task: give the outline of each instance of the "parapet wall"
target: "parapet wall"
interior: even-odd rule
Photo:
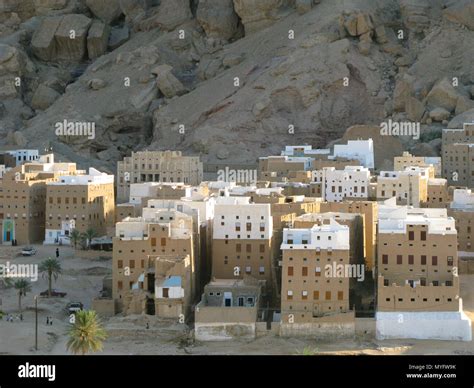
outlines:
[[[376,313],[376,337],[378,340],[391,339],[428,339],[445,340],[472,341],[472,336],[471,321],[463,311],[456,312],[380,312]]]

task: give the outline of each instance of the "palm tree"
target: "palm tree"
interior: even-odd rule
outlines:
[[[92,228],[88,228],[83,235],[83,239],[85,239],[87,243],[87,248],[90,249],[91,243],[93,238],[97,236],[97,235],[96,231]]]
[[[19,279],[14,282],[14,288],[18,290],[18,294],[19,300],[18,298],[19,305],[19,309],[21,315],[22,312],[22,306],[21,302],[23,296],[26,296],[26,292],[32,291],[31,290],[31,286],[30,282],[26,279]]]
[[[75,316],[75,320],[69,331],[69,338],[67,344],[67,349],[73,353],[85,355],[87,353],[102,351],[103,347],[103,341],[107,338],[107,334],[102,325],[95,311],[91,310],[84,310],[76,312]]]
[[[54,277],[55,282],[61,273],[61,267],[60,263],[57,259],[49,257],[45,260],[39,265],[39,270],[41,274],[42,272],[43,277],[47,276],[48,280],[48,297],[51,297],[52,287],[52,281]]]
[[[75,250],[77,247],[78,242],[81,240],[81,236],[80,232],[75,229],[73,229],[70,234],[70,239],[74,247]]]

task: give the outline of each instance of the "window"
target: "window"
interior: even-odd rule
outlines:
[[[436,256],[432,256],[432,264],[433,266],[437,266],[438,264],[438,257]]]
[[[447,259],[447,265],[449,266],[453,266],[453,258],[452,256],[448,256]]]
[[[421,265],[426,265],[427,261],[427,256],[425,255],[421,255]]]
[[[302,267],[302,276],[308,276],[308,267]]]
[[[251,231],[252,230],[251,226],[253,225],[250,223],[246,223],[246,231]]]
[[[119,269],[122,269],[123,267],[123,260],[118,260],[117,264]]]
[[[251,244],[246,244],[246,252],[249,253],[251,252]]]
[[[236,252],[241,252],[241,244],[236,244]]]
[[[245,270],[247,274],[250,274],[251,272],[251,267],[250,266],[246,266],[246,270]]]
[[[326,291],[325,295],[325,299],[327,300],[331,300],[331,293],[330,291]]]
[[[414,231],[409,231],[409,240],[412,241],[415,239],[415,235]]]
[[[240,222],[239,222],[235,224],[235,231],[240,231],[241,229]]]
[[[426,231],[421,231],[421,236],[420,234],[421,240],[422,241],[426,241]]]
[[[161,238],[161,246],[166,246],[166,238]]]
[[[321,269],[320,267],[316,267],[315,271],[315,275],[316,277],[320,277],[321,275]]]
[[[293,298],[293,291],[289,290],[288,289],[287,296],[287,300],[292,300]]]
[[[264,244],[260,244],[260,251],[259,249],[260,253],[264,253],[265,251],[265,245]]]
[[[403,261],[403,256],[401,255],[397,255],[397,265],[401,265]]]
[[[156,246],[156,239],[157,238],[153,237],[151,239],[151,246],[154,246],[152,247]]]
[[[343,300],[343,291],[338,291],[338,300]]]
[[[130,260],[129,264],[130,262],[130,269],[134,269],[135,267],[135,260]]]
[[[408,263],[409,265],[413,265],[414,263],[414,255],[408,255]]]
[[[313,299],[315,300],[319,300],[319,291],[313,291]]]
[[[293,276],[294,272],[294,268],[295,267],[291,266],[289,267],[288,268],[288,276]]]
[[[302,291],[302,300],[307,300],[308,294],[308,292],[306,291]]]
[[[384,254],[383,256],[382,254],[382,264],[388,264],[388,255]]]
[[[265,268],[262,266],[260,266],[259,269],[259,274],[261,275],[265,274]]]
[[[122,281],[118,281],[117,286],[119,290],[122,290],[123,288],[123,283]]]

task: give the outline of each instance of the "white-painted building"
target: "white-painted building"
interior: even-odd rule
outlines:
[[[461,210],[465,210],[474,211],[474,192],[470,189],[455,189],[453,193],[453,200],[450,205],[451,209]],[[474,229],[474,224],[473,227]]]
[[[270,204],[258,204],[250,203],[250,197],[218,197],[215,207],[215,211],[213,229],[213,239],[250,239],[254,240],[265,239],[271,239],[273,231],[273,224]],[[249,224],[254,226],[258,225],[260,227],[251,227],[251,230],[246,229]]]
[[[120,238],[122,241],[133,240],[142,240],[148,238],[149,230],[149,225],[153,223],[164,224],[169,225],[169,237],[175,239],[180,239],[191,238],[193,231],[192,221],[190,216],[174,210],[160,209],[154,209],[151,211],[147,212],[146,216],[138,217],[126,217],[123,221],[116,223],[116,227],[115,236]]]
[[[285,149],[281,153],[282,156],[299,157],[310,156],[308,157],[329,156],[330,154],[330,149],[312,149],[312,145],[297,145],[295,146],[285,146]]]
[[[11,150],[4,152],[8,154],[9,154],[15,158],[16,162],[16,166],[18,166],[24,163],[33,162],[37,161],[39,158],[39,154],[38,150],[30,149],[21,149],[17,150]]]
[[[329,250],[348,250],[350,246],[350,240],[349,227],[345,225],[341,225],[333,219],[330,219],[330,223],[322,225],[315,225],[311,228],[283,228],[283,241],[281,247],[282,250],[288,249]]]
[[[340,202],[346,199],[353,198],[367,199],[368,197],[369,187],[371,176],[369,169],[361,166],[346,166],[344,170],[337,170],[333,167],[327,168],[320,170],[313,171],[313,181],[322,184],[322,197],[325,201],[336,202]]]
[[[361,164],[363,166],[370,169],[373,169],[375,165],[374,160],[374,147],[372,138],[367,140],[349,140],[347,144],[338,144],[334,146],[333,158],[345,158],[349,159],[358,160]]]
[[[136,205],[141,205],[143,198],[152,198],[157,196],[157,191],[161,188],[179,189],[184,191],[185,197],[188,197],[192,195],[193,188],[189,186],[182,183],[158,182],[147,182],[143,183],[134,183],[130,184],[130,194],[129,203]]]
[[[88,173],[88,174],[71,175],[67,175],[61,176],[60,180],[56,182],[48,182],[47,185],[55,186],[62,185],[79,185],[102,184],[107,184],[114,183],[114,175],[103,173],[94,168],[90,167]],[[55,164],[54,168],[59,167],[55,165],[61,165],[61,163]]]

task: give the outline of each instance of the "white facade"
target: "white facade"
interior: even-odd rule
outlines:
[[[14,157],[16,161],[16,166],[20,165],[24,163],[33,162],[38,160],[39,158],[39,154],[38,150],[30,149],[18,149],[20,150],[16,150],[6,151],[6,153]]]
[[[467,210],[474,211],[474,193],[469,189],[456,189],[453,193],[453,200],[450,206],[452,209],[461,210]]]
[[[400,206],[394,205],[393,198],[379,205],[378,214],[378,233],[396,233],[407,234],[407,225],[428,225],[428,233],[433,234],[457,234],[454,218],[447,215],[447,209],[427,208],[414,208],[406,206]]]
[[[336,157],[358,160],[361,164],[363,166],[370,169],[374,169],[374,152],[373,139],[367,140],[349,140],[347,144],[340,145],[338,144],[334,146],[333,158],[338,158]]]
[[[330,151],[331,150],[327,149],[312,149],[312,145],[298,145],[296,146],[285,146],[285,149],[281,152],[281,156],[307,156],[328,155],[329,157]]]
[[[273,231],[273,223],[270,204],[256,204],[250,203],[250,197],[219,197],[216,204],[213,227],[213,239],[271,239]]]
[[[472,341],[472,334],[471,321],[462,310],[462,302],[459,312],[376,312],[376,337],[378,340],[391,339],[432,339],[439,340]]]
[[[337,170],[333,167],[325,168],[319,172],[313,172],[313,181],[322,183],[322,196],[326,201],[335,202],[340,202],[347,198],[355,198],[368,199],[368,190],[370,182],[370,171],[366,168],[359,166],[346,166],[344,170]]]
[[[74,175],[69,175],[61,176],[60,181],[56,182],[48,182],[47,185],[77,185],[100,184],[109,184],[114,182],[114,175],[110,175],[99,171],[91,167],[88,174]]]
[[[146,209],[173,209],[196,218],[196,225],[206,226],[208,222],[214,218],[214,209],[216,201],[214,197],[208,197],[203,200],[192,200],[184,197],[180,200],[166,200],[154,199],[148,200],[147,208],[143,209],[144,213],[143,214],[145,217],[146,212],[151,211]]]
[[[134,217],[136,218],[127,217],[121,222],[116,223],[116,229],[115,236],[120,238],[122,240],[140,240],[148,238],[149,225],[152,223],[164,224],[169,225],[169,237],[178,239],[189,238],[192,234],[192,221],[191,217],[183,213],[178,212],[174,210],[158,209],[150,209],[154,211],[147,213],[147,217]]]
[[[281,250],[290,249],[303,249],[316,250],[320,249],[329,250],[348,250],[350,245],[349,240],[349,227],[345,225],[341,225],[333,219],[330,219],[330,223],[326,225],[315,225],[311,228],[293,229],[295,228],[284,228],[283,233],[283,242],[281,246]]]

